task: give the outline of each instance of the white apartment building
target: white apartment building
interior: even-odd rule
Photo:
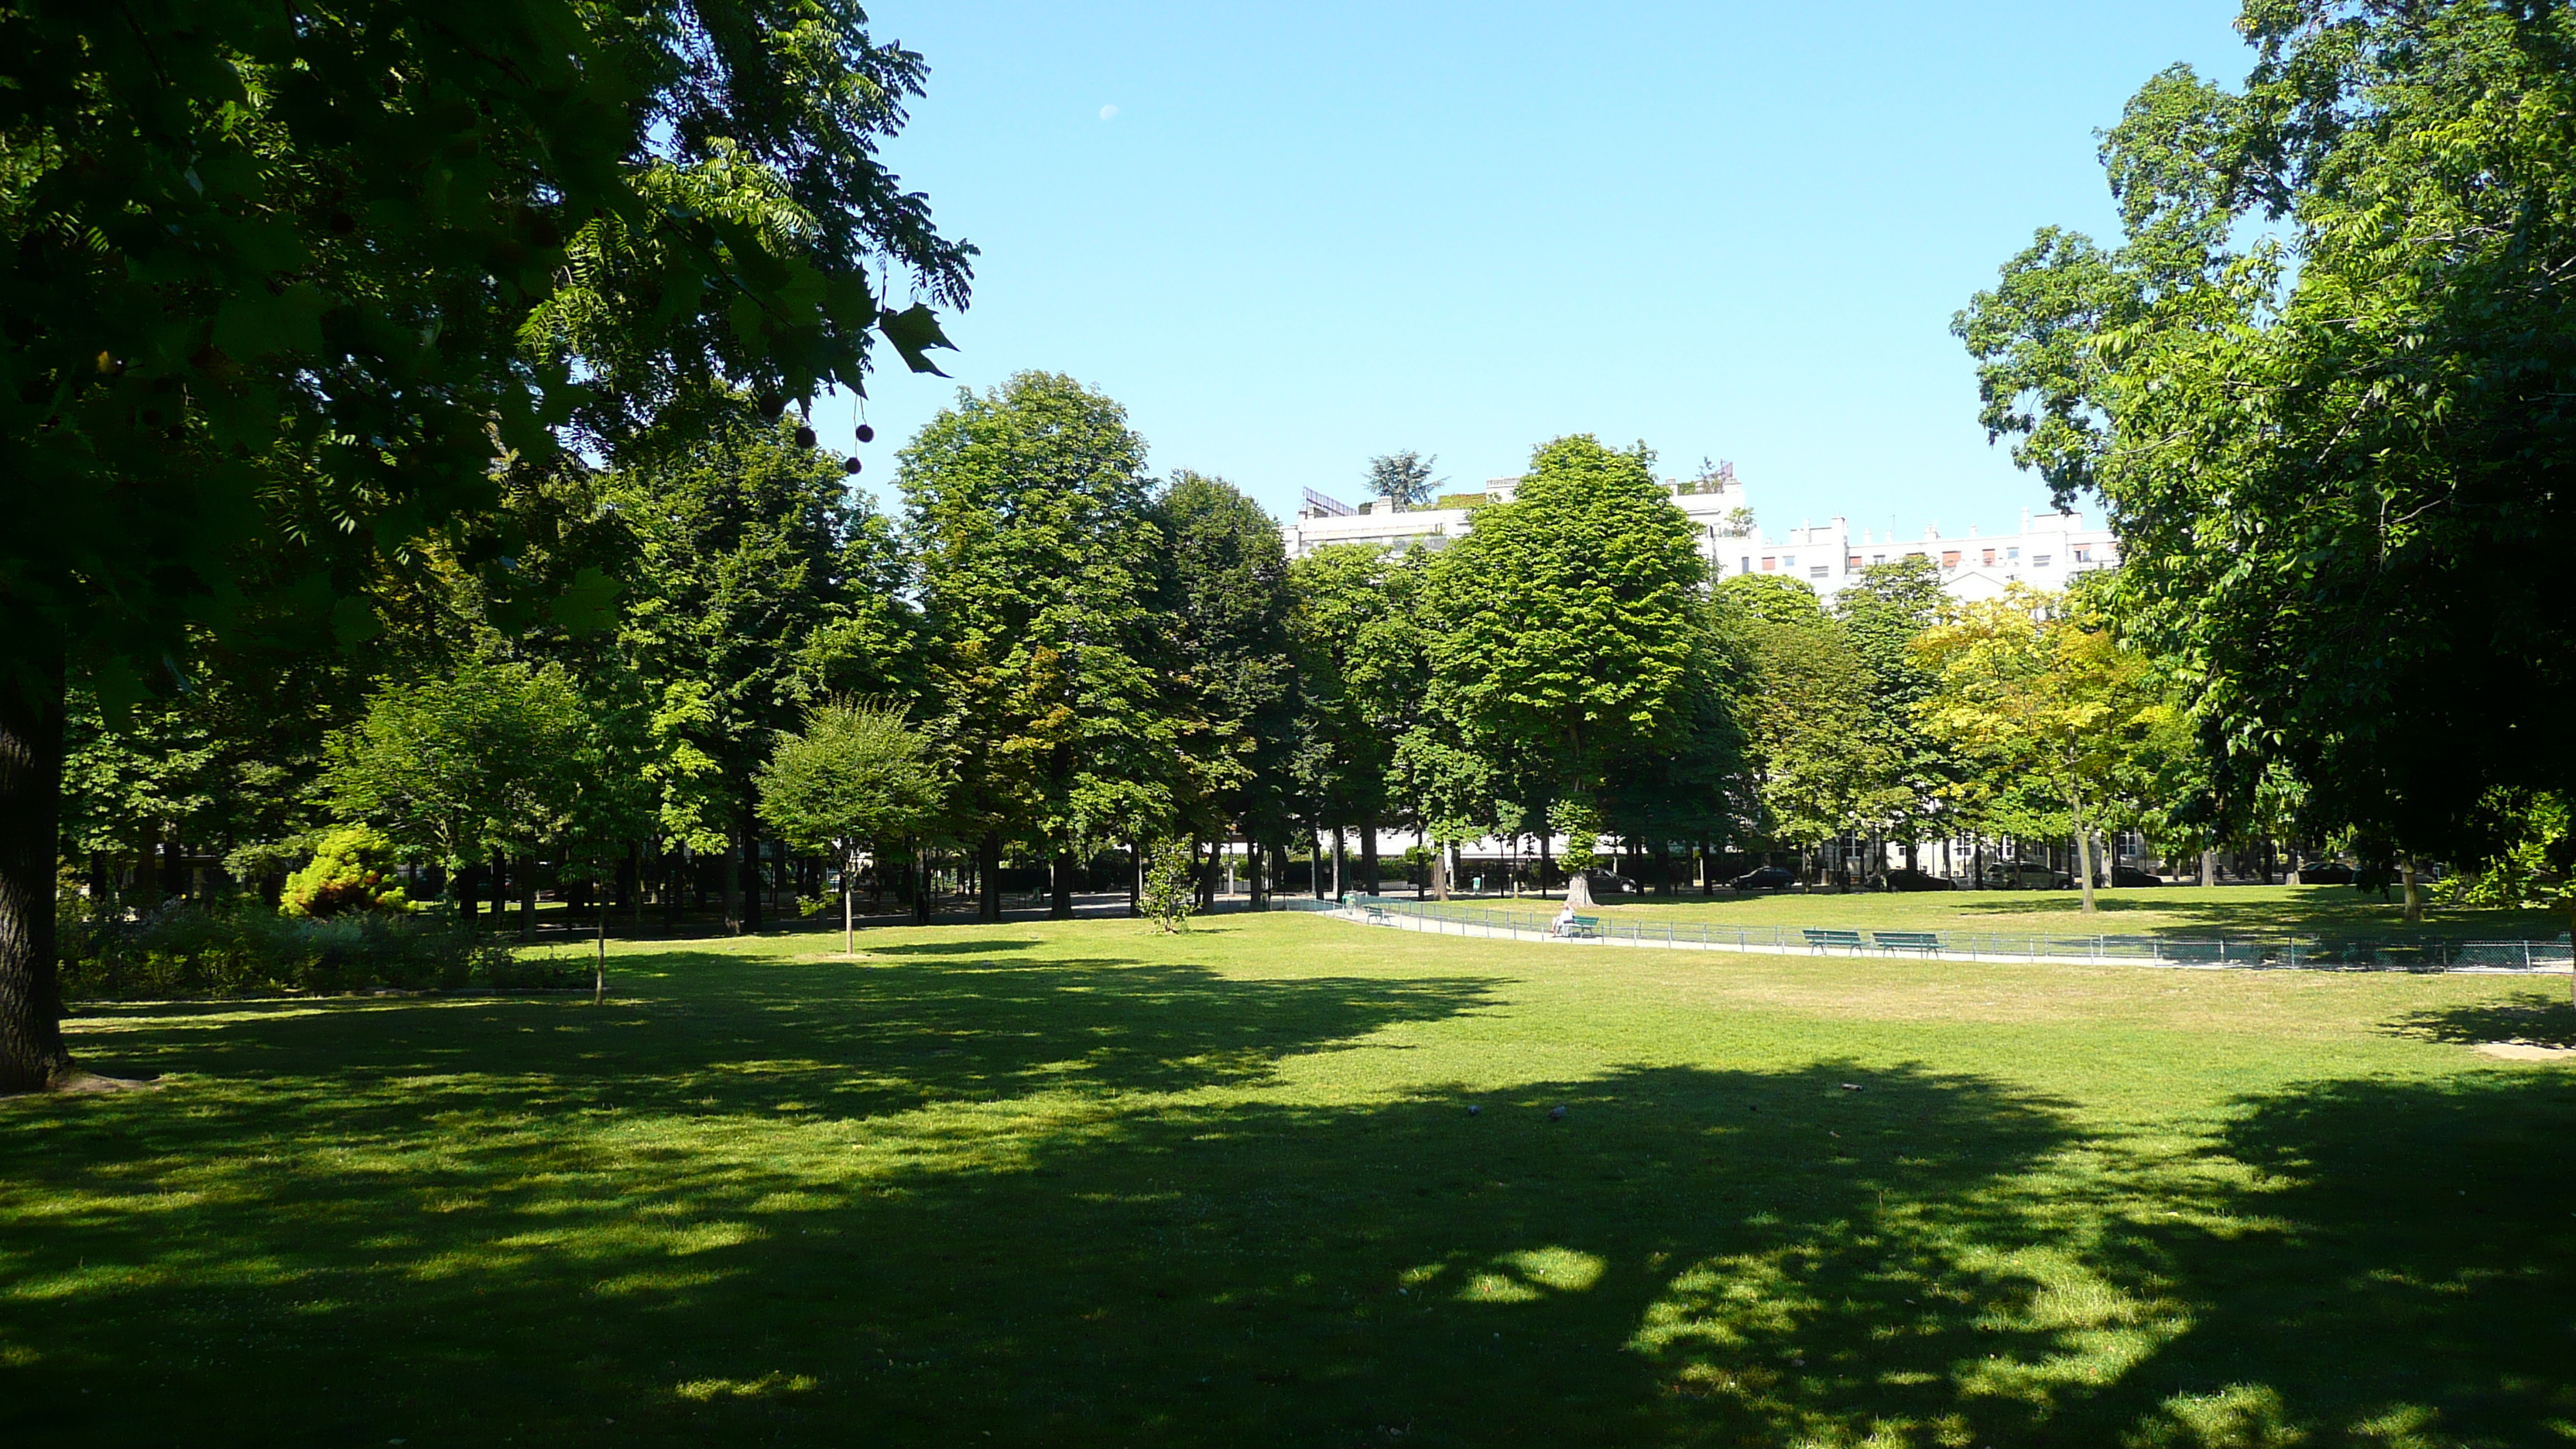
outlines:
[[[1986,536],[1971,527],[1963,537],[1947,537],[1929,528],[1921,538],[1901,540],[1863,530],[1856,541],[1845,518],[1801,525],[1776,540],[1745,532],[1745,491],[1730,465],[1720,465],[1711,487],[1697,488],[1685,481],[1666,479],[1675,503],[1691,521],[1703,556],[1718,577],[1760,573],[1800,579],[1829,600],[1869,566],[1916,555],[1935,562],[1946,593],[1965,602],[1996,598],[2013,582],[2048,591],[2063,588],[2078,574],[2117,562],[2117,544],[2109,529],[2090,527],[2081,513],[2023,515],[2014,533]],[[1499,477],[1475,493],[1443,495],[1439,506],[1398,512],[1383,502],[1353,507],[1308,488],[1297,516],[1281,528],[1291,558],[1334,544],[1368,544],[1397,549],[1438,549],[1469,531],[1473,506],[1512,499],[1519,479]]]
[[[1935,527],[1918,538],[1898,540],[1891,530],[1884,538],[1864,529],[1856,540],[1845,518],[1788,530],[1782,539],[1747,538],[1731,541],[1718,561],[1722,576],[1758,573],[1798,578],[1829,599],[1857,578],[1865,567],[1916,556],[1935,562],[1946,594],[1966,602],[1995,598],[2016,581],[2041,590],[2063,589],[2075,576],[2117,562],[2117,541],[2109,529],[2089,526],[2080,512],[2032,515],[2025,510],[2015,533],[1983,536],[1972,526],[1964,536],[1944,537]]]
[[[1519,481],[1518,477],[1491,479],[1479,491],[1443,495],[1432,508],[1395,511],[1382,500],[1353,507],[1308,488],[1297,516],[1281,528],[1289,557],[1300,557],[1327,545],[1357,543],[1393,548],[1437,550],[1468,531],[1472,508],[1484,503],[1510,501]],[[1703,556],[1718,568],[1735,540],[1730,533],[1735,513],[1745,505],[1743,486],[1735,480],[1731,465],[1721,464],[1709,485],[1697,486],[1686,480],[1665,479],[1674,502],[1691,521]]]

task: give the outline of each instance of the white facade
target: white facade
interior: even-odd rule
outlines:
[[[1721,468],[1712,488],[1693,492],[1689,483],[1667,479],[1675,503],[1690,520],[1702,555],[1718,577],[1763,573],[1800,579],[1829,600],[1871,566],[1917,555],[1934,561],[1946,594],[1964,601],[1991,600],[2016,581],[2041,590],[2063,589],[2076,575],[2117,562],[2117,541],[2108,529],[2089,526],[2081,513],[2023,515],[2017,532],[1983,537],[1973,527],[1962,537],[1945,537],[1935,528],[1905,541],[1863,530],[1857,540],[1842,517],[1789,530],[1778,540],[1740,534],[1746,493],[1728,466]],[[1471,506],[1394,511],[1383,501],[1354,508],[1308,489],[1304,508],[1281,531],[1292,559],[1334,544],[1367,544],[1389,548],[1438,550],[1470,530]],[[1489,479],[1478,501],[1510,501],[1518,478]]]
[[[1471,506],[1394,511],[1382,501],[1353,508],[1308,489],[1304,508],[1281,531],[1291,559],[1332,544],[1372,544],[1390,548],[1438,550],[1470,529]],[[1722,468],[1711,485],[1692,492],[1693,484],[1667,478],[1674,502],[1691,521],[1702,554],[1715,568],[1737,540],[1727,536],[1735,511],[1745,506],[1744,490],[1729,468]],[[1519,478],[1490,479],[1476,495],[1480,503],[1510,501]]]
[[[1736,539],[1718,560],[1720,575],[1771,574],[1800,579],[1829,599],[1857,578],[1864,568],[1913,556],[1933,560],[1947,595],[1971,603],[1998,597],[2014,582],[2047,591],[2065,588],[2075,576],[2117,562],[2117,541],[2109,529],[2090,527],[2079,513],[2023,515],[2018,532],[1982,536],[1973,527],[1962,537],[1943,537],[1936,528],[1918,538],[1901,540],[1864,530],[1856,541],[1844,518],[1788,530],[1782,539]]]

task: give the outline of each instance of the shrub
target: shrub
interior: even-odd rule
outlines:
[[[389,884],[394,851],[390,840],[369,826],[357,825],[330,830],[316,842],[312,861],[288,877],[280,909],[290,915],[329,918],[356,912],[408,911],[412,906],[400,885]]]
[[[177,900],[130,920],[91,916],[76,900],[65,902],[60,943],[62,993],[67,1000],[163,999],[213,995],[483,987],[506,989],[581,984],[579,972],[516,962],[509,948],[447,917],[361,911],[325,918],[283,916],[252,904],[207,904]]]
[[[1175,838],[1154,846],[1148,851],[1140,904],[1141,912],[1168,933],[1185,932],[1196,903],[1195,889],[1197,864],[1193,847],[1186,838]]]

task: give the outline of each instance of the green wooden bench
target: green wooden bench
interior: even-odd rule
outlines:
[[[1365,923],[1376,925],[1383,925],[1388,923],[1388,916],[1386,911],[1381,907],[1373,905],[1364,906]]]
[[[1885,953],[1900,951],[1912,951],[1930,955],[1939,954],[1944,947],[1939,933],[1911,931],[1874,931],[1872,935],[1875,944]]]
[[[1812,952],[1823,952],[1833,948],[1842,948],[1855,953],[1863,946],[1862,933],[1856,930],[1848,930],[1805,928],[1802,933]]]
[[[1601,917],[1577,915],[1570,919],[1563,933],[1566,938],[1581,938],[1598,939]]]

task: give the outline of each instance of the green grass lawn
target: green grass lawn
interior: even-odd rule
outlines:
[[[1610,950],[1439,937],[1289,916],[1225,918],[1177,939],[1122,922],[871,930],[851,963],[822,935],[634,948],[613,958],[613,999],[372,999],[113,1008],[75,1023],[90,1066],[163,1075],[159,1091],[0,1103],[0,1418],[18,1441],[74,1444],[1345,1445],[2399,1446],[2576,1444],[2576,1066],[2481,1056],[2481,1040],[2576,1044],[2563,979],[2029,968]]]

